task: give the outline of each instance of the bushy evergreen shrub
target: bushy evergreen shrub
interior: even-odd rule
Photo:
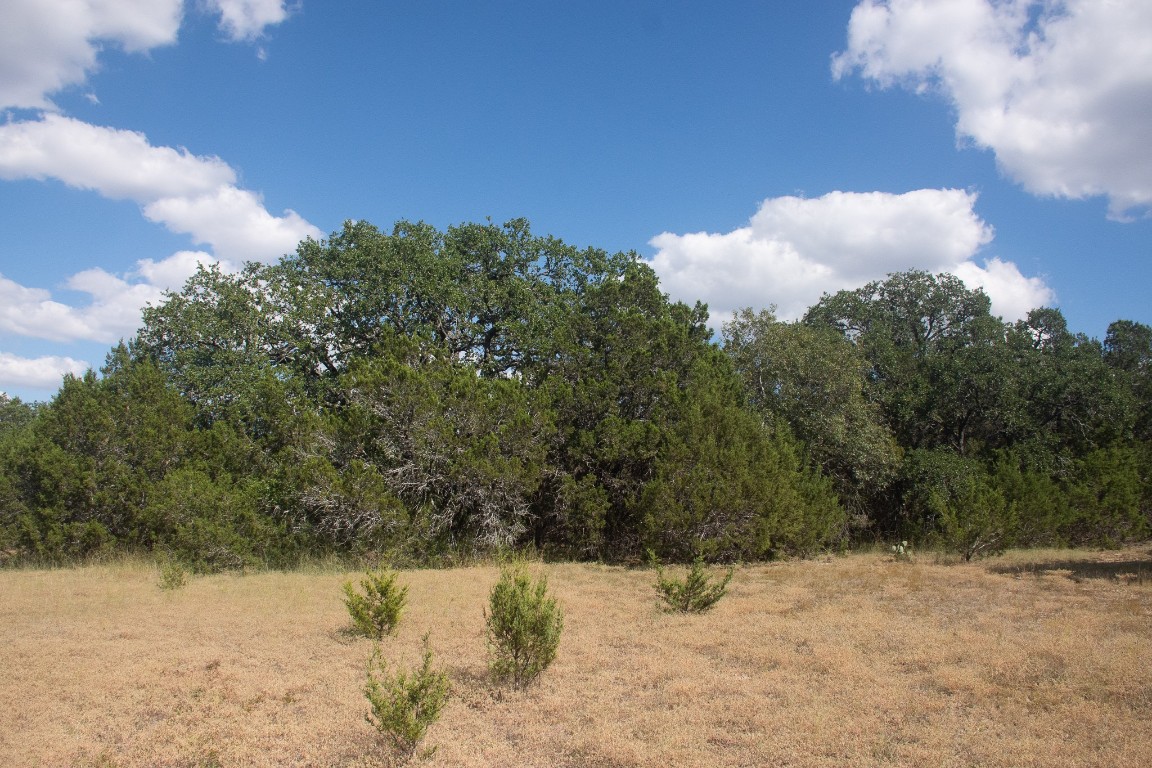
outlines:
[[[1080,546],[1088,545],[1114,547],[1130,541],[1140,540],[1148,534],[1146,508],[1142,508],[1142,482],[1137,452],[1130,448],[1118,447],[1093,451],[1078,460],[1067,485],[1067,495],[1074,517],[1066,529],[1069,542]]]
[[[555,658],[563,625],[562,612],[555,599],[548,596],[546,578],[542,575],[538,581],[533,579],[522,562],[503,566],[500,578],[491,591],[488,608],[485,612],[491,671],[498,680],[511,680],[515,686],[522,686],[539,675]]]
[[[433,655],[425,634],[423,660],[420,668],[409,671],[399,669],[392,675],[381,657],[379,646],[375,649],[369,664],[364,693],[371,706],[371,712],[366,718],[389,742],[392,747],[405,758],[413,756],[429,727],[437,721],[450,693],[449,681],[446,673],[432,667]]]
[[[383,569],[375,572],[368,572],[360,583],[362,592],[357,592],[351,581],[344,583],[343,588],[345,595],[344,601],[349,613],[356,633],[370,638],[379,639],[392,632],[398,622],[406,601],[408,587],[397,585],[397,574],[387,569]]]
[[[1001,552],[1013,542],[1017,528],[1017,507],[1009,503],[988,472],[979,461],[963,457],[945,449],[910,451],[904,460],[903,477],[909,488],[904,497],[904,513],[911,531],[924,530],[923,538],[961,555],[965,561]]]
[[[157,557],[157,566],[159,575],[158,582],[160,588],[167,591],[180,589],[187,584],[188,574],[183,565],[178,560],[163,554]]]
[[[709,577],[702,557],[696,557],[691,567],[683,580],[667,577],[663,568],[654,554],[650,552],[649,556],[657,575],[656,588],[669,608],[681,612],[702,613],[711,609],[726,593],[727,587],[734,575],[734,566],[730,566],[725,575],[715,582]]]

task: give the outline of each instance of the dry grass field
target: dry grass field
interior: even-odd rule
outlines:
[[[939,564],[929,555],[909,565],[877,553],[740,568],[726,598],[708,615],[672,615],[659,610],[651,571],[568,564],[541,566],[566,614],[558,658],[535,684],[520,692],[492,685],[487,676],[482,607],[499,571],[493,567],[404,572],[410,603],[397,634],[383,643],[385,655],[408,666],[418,664],[424,632],[452,680],[453,696],[426,743],[439,749],[420,764],[433,766],[1145,766],[1152,764],[1152,552],[1145,548],[1116,553],[1031,552],[970,564]],[[129,562],[67,570],[0,571],[0,766],[365,766],[390,764],[377,733],[365,722],[364,674],[372,643],[350,637],[339,585],[354,575],[324,571],[197,577],[180,590],[162,591],[154,566]]]

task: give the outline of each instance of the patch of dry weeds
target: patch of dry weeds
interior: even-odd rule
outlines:
[[[408,608],[395,636],[384,640],[385,657],[410,667],[419,661],[423,633],[452,680],[453,695],[427,742],[438,747],[427,766],[971,766],[1143,766],[1152,749],[1152,582],[1135,576],[1152,564],[1146,550],[1116,554],[1029,553],[975,564],[896,563],[880,554],[744,567],[713,611],[699,616],[661,611],[652,571],[569,564],[542,566],[566,616],[558,658],[536,683],[521,691],[495,686],[488,680],[482,609],[499,569],[488,567],[403,572],[400,580],[410,585]],[[274,573],[196,578],[181,590],[161,591],[150,567],[125,564],[72,570],[0,572],[0,765],[17,766],[368,766],[387,762],[361,691],[371,642],[351,638],[339,587],[350,573]]]

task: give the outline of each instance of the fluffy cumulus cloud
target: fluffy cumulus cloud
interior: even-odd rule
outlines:
[[[106,197],[147,202],[160,198],[200,196],[236,181],[235,172],[219,158],[194,156],[186,150],[152,146],[142,133],[97,126],[56,114],[48,114],[37,120],[12,122],[0,126],[0,179],[57,179],[71,186],[95,191]]]
[[[112,198],[129,199],[140,204],[146,217],[213,249],[217,257],[234,261],[274,259],[292,250],[300,239],[320,236],[320,231],[290,209],[278,217],[266,211],[258,194],[236,187],[236,172],[219,157],[194,155],[185,149],[152,145],[140,132],[93,125],[48,110],[36,119],[10,121],[0,124],[0,179],[53,179]],[[175,41],[185,5],[179,0],[14,0],[0,12],[0,107],[49,108],[49,95],[65,86],[81,83],[95,64],[99,45],[109,41],[130,50],[144,50]],[[267,0],[213,0],[208,6],[220,15],[222,28],[234,39],[252,39],[288,15],[284,3]],[[29,48],[25,57],[2,45],[10,36]]]
[[[34,358],[26,358],[6,353],[0,351],[0,385],[5,386],[50,391],[58,389],[65,374],[82,375],[89,366],[83,361],[61,356],[46,356]]]
[[[185,150],[152,146],[141,133],[91,125],[68,117],[50,114],[39,119],[0,124],[0,179],[56,179],[75,187],[93,190],[106,197],[133,200],[140,204],[146,217],[178,233],[189,234],[197,244],[209,244],[220,259],[271,261],[290,251],[305,237],[321,237],[320,231],[290,209],[278,217],[269,213],[256,193],[235,187],[235,172],[219,158],[195,156]]]
[[[1035,194],[1074,198],[1108,196],[1111,216],[1120,219],[1152,207],[1152,120],[1152,3],[1145,0],[864,0],[855,7],[849,24],[847,49],[833,58],[833,73],[838,77],[854,72],[882,86],[902,85],[921,91],[938,90],[955,106],[959,139],[993,150],[1003,171]]]
[[[320,237],[320,231],[290,209],[277,216],[266,210],[258,193],[238,187],[235,171],[219,157],[195,155],[182,148],[153,146],[141,132],[93,125],[62,115],[51,98],[66,88],[80,86],[99,65],[99,52],[110,47],[137,54],[175,43],[186,11],[217,14],[221,31],[232,41],[254,41],[289,15],[287,3],[277,0],[8,0],[0,4],[0,108],[38,110],[38,118],[0,120],[0,179],[52,179],[111,198],[136,201],[145,217],[212,249],[212,253],[187,250],[158,260],[140,259],[135,270],[118,276],[98,267],[80,271],[52,289],[22,286],[0,275],[0,333],[61,342],[85,341],[112,342],[136,332],[142,307],[161,298],[164,290],[178,288],[200,263],[219,261],[228,269],[245,260],[270,261],[290,251],[304,237]],[[21,357],[0,351],[0,387],[55,388],[64,372],[82,373],[88,364],[64,356]],[[58,294],[82,299],[66,304]]]
[[[280,216],[274,216],[267,211],[257,193],[230,186],[221,186],[208,194],[160,198],[144,206],[145,217],[164,225],[172,231],[190,234],[196,243],[211,245],[215,253],[226,259],[241,260],[271,261],[295,250],[296,245],[307,237],[321,239],[321,231],[291,210],[287,210]]]
[[[56,300],[49,289],[22,286],[0,274],[0,333],[60,342],[87,341],[110,343],[134,335],[140,324],[142,307],[161,300],[164,291],[178,289],[195,271],[198,265],[216,263],[215,257],[203,252],[182,251],[158,262],[151,259],[140,260],[133,271],[124,275],[116,275],[99,268],[91,268],[70,276],[60,288],[87,297],[82,303],[70,304]],[[225,269],[235,268],[225,261]]]
[[[87,337],[87,331],[72,313],[72,309],[66,305],[52,300],[50,290],[24,287],[0,275],[0,329],[10,334],[55,340],[64,340]]]
[[[103,45],[115,45],[129,52],[140,52],[175,42],[182,17],[183,0],[5,0],[0,15],[0,107],[50,108],[49,94],[83,82],[96,65],[98,52]]]
[[[284,0],[209,0],[209,6],[220,14],[220,26],[232,40],[252,40],[262,35],[265,28],[280,23],[288,17],[288,9]]]
[[[650,261],[665,290],[675,299],[708,302],[714,323],[719,324],[741,307],[765,308],[774,304],[781,319],[797,319],[826,292],[855,288],[891,273],[911,269],[954,273],[972,287],[982,287],[992,300],[994,312],[1010,320],[1024,316],[1030,308],[1052,303],[1054,295],[1041,279],[1024,277],[1013,264],[994,259],[977,264],[976,255],[993,237],[992,229],[972,210],[977,196],[967,191],[924,189],[903,194],[834,192],[819,198],[782,197],[765,200],[746,226],[726,233],[660,234],[649,242],[657,251]]]
[[[130,53],[141,53],[158,47],[175,43],[186,9],[206,8],[219,16],[220,28],[228,38],[237,41],[251,41],[261,36],[267,27],[283,22],[288,16],[287,4],[281,0],[209,0],[206,4],[185,2],[181,0],[5,0],[0,6],[0,107],[52,109],[50,95],[68,87],[82,84],[97,65],[101,49],[112,45]]]

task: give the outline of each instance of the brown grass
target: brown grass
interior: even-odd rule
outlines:
[[[494,687],[487,678],[482,607],[498,572],[492,567],[405,572],[410,604],[396,635],[384,641],[385,655],[408,666],[418,664],[424,632],[453,683],[453,696],[427,742],[438,747],[426,766],[1146,766],[1152,754],[1152,555],[1140,550],[1115,554],[1029,553],[973,564],[897,563],[879,554],[748,567],[738,570],[727,597],[706,615],[672,615],[658,609],[653,572],[586,565],[542,565],[566,614],[557,662],[523,692]],[[354,573],[281,573],[195,578],[183,590],[161,591],[154,567],[128,563],[70,570],[0,571],[0,766],[362,766],[388,764],[381,740],[364,719],[368,705],[361,692],[371,643],[349,637],[339,585]]]

